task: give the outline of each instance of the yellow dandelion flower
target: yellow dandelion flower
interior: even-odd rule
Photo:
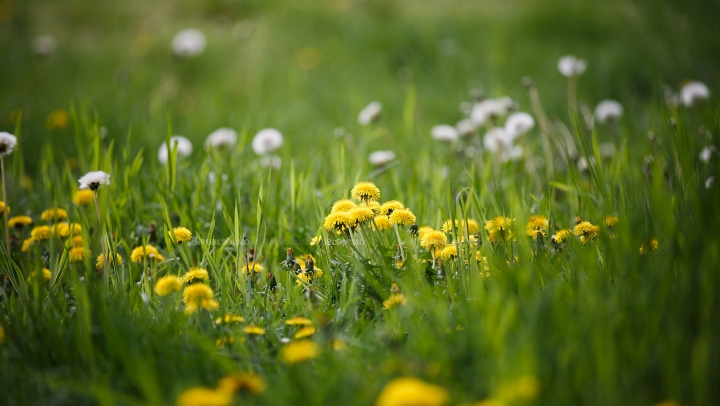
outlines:
[[[71,119],[69,114],[66,110],[60,109],[61,110],[56,110],[49,114],[46,119],[46,129],[51,130],[57,128],[63,129],[68,127]]]
[[[458,220],[454,220],[454,227],[453,225],[453,221],[450,219],[446,219],[448,220],[444,221],[441,227],[441,231],[446,234],[453,233],[458,228],[459,224]]]
[[[216,340],[216,347],[220,348],[224,348],[228,345],[234,343],[235,339],[234,337],[221,337]]]
[[[594,240],[598,237],[600,229],[599,226],[594,225],[587,221],[581,221],[575,226],[573,230],[573,234],[580,237],[580,241],[584,244]]]
[[[616,215],[610,215],[605,217],[605,224],[607,228],[614,227],[619,221],[619,217]]]
[[[5,205],[4,201],[0,201],[0,216],[4,215],[6,205]],[[9,214],[11,210],[9,204],[7,207],[7,211]]]
[[[233,394],[246,392],[254,395],[258,395],[264,392],[266,388],[265,381],[259,376],[253,373],[243,373],[239,374],[235,374],[229,375],[221,379],[218,383],[217,390],[228,393]]]
[[[432,230],[424,233],[420,241],[420,245],[427,250],[439,249],[444,248],[447,244],[447,237],[440,231]]]
[[[73,203],[79,206],[90,206],[93,202],[94,196],[92,190],[78,190],[73,197]]]
[[[380,214],[380,203],[374,200],[373,200],[362,203],[360,206],[362,207],[366,207],[373,211],[374,214],[376,215]]]
[[[547,218],[543,216],[537,215],[532,215],[528,220],[526,227],[526,231],[527,235],[536,240],[539,235],[545,237],[546,235],[545,231],[548,227],[549,223]]]
[[[239,316],[232,314],[228,313],[221,317],[217,318],[216,320],[216,324],[220,325],[221,324],[238,323],[243,322],[245,321],[244,317]]]
[[[183,282],[187,283],[191,283],[199,281],[205,281],[209,280],[209,275],[207,270],[199,267],[192,267],[184,274],[182,278]]]
[[[430,231],[434,231],[432,227],[428,226],[420,226],[418,230],[417,235],[419,239],[422,239],[425,234]]]
[[[380,197],[380,191],[374,183],[365,181],[362,181],[357,183],[351,191],[351,195],[354,199],[366,202],[373,200],[377,201]]]
[[[108,266],[112,266],[116,263],[120,267],[123,263],[122,257],[118,254],[116,252],[115,259],[116,260],[113,260],[113,256],[109,256],[110,259],[108,263]],[[97,270],[101,270],[103,267],[105,263],[105,256],[104,254],[100,254],[96,259],[96,265],[95,265]]]
[[[52,226],[51,231],[54,236],[58,238],[67,238],[71,235],[78,235],[82,233],[82,226],[76,223],[59,222]]]
[[[402,226],[415,224],[416,220],[416,216],[408,209],[397,209],[392,212],[389,217],[390,223],[394,225],[398,225]]]
[[[503,242],[510,239],[514,239],[514,233],[508,229],[512,226],[513,220],[508,217],[504,217],[500,216],[490,220],[486,221],[484,228],[488,233],[488,241],[492,243],[496,243]]]
[[[260,273],[264,271],[265,269],[262,264],[251,261],[247,263],[241,268],[242,270],[243,275],[247,275],[251,273],[252,272],[256,273]]]
[[[172,237],[174,234],[175,240],[179,243],[180,243],[188,241],[192,238],[192,234],[187,228],[183,227],[176,227],[172,230],[167,233]]]
[[[267,332],[266,331],[265,329],[254,325],[250,325],[243,328],[243,330],[246,334],[251,335],[263,335]]]
[[[69,250],[69,255],[68,253],[69,261],[72,262],[79,262],[84,260],[85,259],[86,251],[84,247],[76,247]]]
[[[397,306],[402,306],[406,304],[407,300],[403,294],[399,293],[394,293],[389,296],[387,300],[383,301],[383,309],[391,309]]]
[[[215,295],[209,286],[202,283],[195,283],[186,287],[183,292],[183,302],[186,304],[185,313],[189,315],[194,313],[199,307],[207,310],[214,310],[219,308],[219,303],[211,298]]]
[[[228,406],[232,404],[233,398],[232,394],[223,391],[210,389],[205,387],[196,387],[183,391],[177,399],[176,406]]]
[[[657,253],[659,249],[659,243],[657,239],[655,238],[651,238],[650,240],[646,241],[640,246],[639,252],[642,256],[643,255],[650,253]]]
[[[70,246],[73,247],[80,247],[84,246],[84,241],[82,236],[80,235],[76,235],[78,236],[74,236],[70,241]]]
[[[33,223],[33,221],[31,217],[24,215],[18,215],[20,216],[15,216],[9,219],[8,224],[9,227],[21,228],[25,226],[27,226]]]
[[[157,280],[154,287],[154,291],[159,297],[163,297],[168,295],[174,292],[180,291],[182,287],[183,282],[178,276],[174,275],[168,275],[162,277]]]
[[[467,221],[463,221],[463,226],[464,230],[466,228],[468,233],[472,234],[476,234],[480,229],[480,227],[477,221],[473,219],[467,219]]]
[[[52,278],[52,274],[50,270],[46,268],[45,267],[42,271],[43,279],[46,283],[48,281]],[[37,275],[37,273],[33,271],[34,272],[31,272],[27,280],[29,282],[34,279]]]
[[[404,208],[404,205],[400,202],[395,200],[391,200],[383,203],[380,206],[380,214],[385,214],[383,215],[389,216],[393,211]]]
[[[309,319],[304,317],[298,316],[292,318],[285,321],[286,326],[287,325],[294,326],[300,325],[298,326],[308,326],[312,325],[312,321]]]
[[[357,225],[361,225],[375,218],[375,213],[369,208],[365,206],[358,206],[347,213],[353,218],[353,224]]]
[[[340,231],[342,231],[351,227],[355,224],[354,219],[348,212],[331,212],[325,219],[323,227],[329,231],[333,229]]]
[[[378,396],[375,403],[376,406],[405,406],[410,405],[439,406],[446,405],[449,400],[449,394],[445,389],[439,386],[426,383],[414,377],[403,377],[394,379],[386,385]]]
[[[308,340],[300,340],[288,344],[281,348],[280,353],[280,357],[282,361],[288,364],[293,364],[303,362],[317,357],[320,353],[320,347],[315,342]]]
[[[383,231],[392,228],[392,225],[388,219],[389,218],[385,215],[380,215],[374,218],[374,220],[375,228],[379,231]]]
[[[295,339],[300,339],[308,337],[314,334],[315,332],[315,327],[311,326],[307,326],[300,329],[293,337]]]
[[[565,229],[563,230],[559,230],[551,237],[552,241],[558,244],[561,244],[567,241],[567,240],[572,234],[571,230]]]
[[[35,241],[44,241],[49,239],[51,234],[51,229],[49,226],[43,225],[45,226],[38,226],[34,227],[31,231],[31,238]]]
[[[445,246],[442,251],[442,256],[445,260],[449,259],[457,258],[458,255],[457,248],[454,244],[450,244],[446,246]]]
[[[36,241],[35,239],[31,237],[32,238],[25,239],[22,244],[21,250],[22,252],[26,252],[31,248],[32,244]]]
[[[44,221],[63,221],[68,219],[68,215],[67,211],[61,208],[52,208],[46,210],[41,213],[41,219]]]
[[[158,262],[163,262],[165,259],[154,246],[148,244],[144,246],[139,246],[135,248],[131,251],[131,262],[136,263],[144,262],[142,260],[146,258],[149,260],[155,260]]]
[[[322,236],[320,235],[318,236],[316,236],[311,239],[310,244],[312,246],[314,246],[322,243]]]
[[[347,343],[344,341],[337,338],[333,339],[333,349],[336,351],[344,351],[348,349]]]
[[[515,403],[519,401],[529,401],[537,397],[540,389],[540,382],[535,376],[523,376],[512,382],[504,384],[499,387],[497,392],[498,398],[504,400],[508,403]]]
[[[356,203],[348,199],[342,199],[333,203],[332,207],[331,212],[348,212],[356,207],[357,207]]]

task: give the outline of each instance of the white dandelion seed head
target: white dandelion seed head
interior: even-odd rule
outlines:
[[[505,123],[504,128],[509,137],[511,137],[514,139],[525,134],[534,127],[535,123],[534,118],[530,114],[523,112],[517,112],[510,115],[507,119]]]
[[[605,159],[609,159],[613,157],[615,152],[615,147],[613,143],[611,142],[604,142],[599,145],[599,148],[601,157]]]
[[[236,145],[238,136],[237,132],[232,129],[228,128],[221,128],[214,131],[206,138],[205,145],[205,149],[210,149],[222,147],[227,146],[228,148],[232,148]]]
[[[496,154],[509,149],[513,147],[513,138],[501,127],[496,127],[486,132],[483,138],[483,144],[484,148],[494,154]]]
[[[184,57],[193,57],[202,54],[206,47],[206,39],[203,33],[199,30],[190,28],[183,30],[176,34],[172,41],[171,46],[173,51],[177,56]]]
[[[489,121],[497,117],[503,116],[513,109],[515,103],[508,97],[504,97],[499,99],[485,99],[475,104],[470,112],[469,118],[474,125],[479,126],[485,125]]]
[[[46,56],[51,54],[55,52],[57,48],[57,41],[55,37],[51,35],[40,35],[33,40],[32,45],[33,52],[37,55]]]
[[[587,63],[585,60],[577,58],[571,55],[561,57],[558,63],[558,69],[562,75],[567,76],[565,77],[577,76],[581,74],[585,71],[587,67]]]
[[[517,161],[523,157],[524,151],[523,147],[519,145],[514,145],[509,148],[502,149],[501,158],[503,162],[513,161]]]
[[[0,156],[5,157],[11,155],[17,143],[17,138],[13,135],[9,133],[5,132],[0,132]]]
[[[283,142],[283,135],[276,129],[272,128],[268,128],[260,131],[256,134],[252,141],[252,148],[256,154],[263,155],[276,150],[282,146]]]
[[[618,102],[614,100],[602,100],[596,107],[594,113],[595,118],[598,122],[605,123],[611,121],[615,121],[621,118],[624,111],[622,105]]]
[[[708,190],[709,189],[713,186],[714,180],[714,176],[709,176],[705,182],[705,186]]]
[[[577,164],[577,168],[581,171],[583,172],[588,170],[590,166],[595,166],[595,159],[592,155],[589,159],[583,156],[578,159]]]
[[[89,189],[94,191],[102,186],[110,184],[110,175],[103,171],[92,171],[82,176],[79,180],[79,189],[84,190]]]
[[[188,139],[182,136],[174,136],[170,138],[170,146],[173,148],[177,148],[177,158],[184,158],[189,156],[192,154],[193,148],[192,142]],[[160,146],[158,150],[158,159],[160,163],[164,165],[168,163],[169,152],[167,143],[163,142]]]
[[[377,101],[373,101],[361,110],[358,116],[358,123],[364,126],[376,121],[379,119],[382,108],[381,103]]]
[[[699,155],[699,158],[702,162],[707,163],[710,161],[714,148],[715,147],[709,146],[702,149]]]
[[[464,119],[456,123],[455,127],[461,137],[469,136],[475,133],[475,126],[470,119]]]
[[[459,138],[459,134],[455,127],[448,125],[443,125],[434,126],[431,130],[431,137],[436,140],[444,142],[451,142],[455,141]]]
[[[390,150],[381,150],[379,151],[375,151],[369,154],[368,159],[369,163],[376,166],[381,166],[386,164],[394,160],[395,160],[396,156],[395,152]]]
[[[280,169],[280,168],[282,164],[282,160],[279,156],[271,155],[268,154],[261,157],[259,163],[261,167],[271,167],[274,169]]]
[[[682,86],[680,93],[680,99],[684,105],[690,107],[696,103],[700,101],[708,99],[710,96],[710,90],[703,82],[694,81],[686,84]]]

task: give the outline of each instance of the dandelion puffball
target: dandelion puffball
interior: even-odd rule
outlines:
[[[190,140],[182,136],[174,136],[170,138],[170,144],[172,148],[177,148],[177,157],[186,157],[192,154],[193,148],[192,144]],[[166,142],[163,142],[160,146],[158,150],[158,159],[163,166],[167,163],[169,154],[168,146]]]
[[[459,138],[459,134],[456,128],[452,126],[448,125],[436,125],[431,130],[431,135],[433,139],[440,141],[447,142],[451,142],[455,141]]]
[[[524,112],[516,112],[509,116],[506,121],[504,128],[507,135],[513,139],[523,135],[533,128],[535,124],[533,117],[529,114]]]
[[[88,189],[95,191],[101,187],[101,186],[110,184],[110,176],[108,173],[101,171],[92,171],[82,176],[79,180],[79,189],[83,190]]]
[[[475,133],[475,126],[471,120],[469,119],[464,119],[456,123],[455,127],[457,130],[460,136],[463,137],[471,135]]]
[[[484,148],[493,153],[497,153],[507,149],[513,148],[512,147],[513,138],[507,134],[503,127],[496,127],[486,132],[483,141]]]
[[[583,60],[570,55],[560,58],[558,65],[558,69],[562,75],[568,77],[577,76],[581,74],[586,70],[587,66],[587,62]]]
[[[276,150],[283,144],[283,136],[279,131],[273,128],[268,128],[260,131],[256,134],[252,141],[252,148],[256,154],[263,155]]]
[[[17,138],[13,135],[9,133],[5,132],[0,132],[0,156],[5,157],[11,155],[17,143]]]
[[[514,102],[508,97],[504,97],[499,99],[486,99],[475,104],[472,109],[469,117],[472,123],[478,126],[484,125],[486,122],[490,121],[494,118],[507,114],[514,107]]]
[[[40,35],[33,40],[32,45],[33,52],[38,55],[45,56],[49,55],[55,52],[57,48],[57,42],[56,38],[50,35]]]
[[[683,104],[689,107],[693,105],[697,102],[708,99],[710,95],[709,89],[704,83],[696,81],[692,81],[682,86],[680,93],[680,97]]]
[[[622,105],[618,102],[613,100],[604,100],[599,103],[596,107],[594,114],[596,120],[602,123],[604,123],[617,120],[622,117],[623,113],[623,109]]]
[[[505,162],[512,161],[516,161],[523,157],[524,151],[523,147],[519,145],[514,145],[509,148],[503,149],[501,156],[502,161]]]
[[[706,147],[701,150],[701,151],[699,155],[699,158],[702,162],[707,163],[709,162],[712,156],[713,151],[714,147]]]
[[[369,154],[368,159],[371,165],[381,166],[386,164],[394,160],[396,156],[395,152],[390,150],[381,150],[379,151],[375,151]]]
[[[221,128],[212,132],[207,138],[205,142],[205,149],[211,149],[226,146],[230,149],[236,145],[238,136],[236,132],[229,128]]]
[[[364,126],[369,124],[379,119],[382,108],[381,102],[375,101],[369,104],[359,112],[358,119],[359,124]]]
[[[185,29],[176,34],[171,43],[172,49],[177,56],[184,57],[191,57],[199,55],[205,50],[206,44],[206,39],[203,33],[196,29]]]

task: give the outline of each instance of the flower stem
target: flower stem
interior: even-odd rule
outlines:
[[[397,224],[394,224],[393,226],[395,230],[395,231],[398,241],[401,257],[401,259],[404,264],[405,260],[405,255],[403,247],[403,244],[399,233]]]
[[[105,274],[106,282],[106,286],[108,281],[107,268],[107,264],[109,260],[107,254],[106,249],[101,220],[97,189],[94,192],[94,198],[96,213],[98,220],[98,226],[100,230],[100,236],[102,251],[103,259],[103,273]]]
[[[9,215],[8,204],[6,189],[6,182],[4,166],[4,158],[0,155],[0,164],[2,180],[2,189],[4,206],[3,210],[3,214],[5,225],[5,233],[6,255],[11,256],[10,250],[10,246],[8,216]]]

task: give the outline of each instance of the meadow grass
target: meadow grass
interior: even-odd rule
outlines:
[[[556,404],[710,405],[720,402],[719,284],[718,189],[705,183],[718,172],[716,151],[707,164],[698,158],[704,147],[718,144],[719,112],[713,41],[697,39],[712,29],[700,22],[679,40],[664,13],[676,10],[672,4],[542,2],[495,3],[455,2],[451,8],[429,2],[295,3],[226,2],[70,3],[37,2],[16,5],[2,40],[6,58],[17,61],[1,79],[5,113],[3,128],[19,138],[15,153],[4,158],[10,215],[29,214],[35,224],[11,230],[11,256],[1,247],[0,383],[2,404],[175,404],[184,391],[203,386],[221,398],[216,404],[404,404],[399,397],[421,396],[426,403],[495,405]],[[509,94],[538,124],[521,139],[526,155],[507,162],[480,147],[485,129],[449,145],[430,139],[431,126],[463,118],[456,106],[477,86],[490,98]],[[444,233],[456,256],[433,253],[408,225],[381,231],[370,223],[336,229],[323,226],[334,202],[349,198],[358,181],[372,181],[380,190],[380,202],[399,200],[416,215],[418,227],[477,221],[479,230],[458,229]],[[206,269],[213,296],[188,313],[182,290],[160,296],[155,284],[164,276],[184,276],[195,267]],[[53,225],[39,214],[56,206],[81,227],[82,260],[72,250],[72,238],[51,237],[21,250],[33,226]],[[166,47],[181,21],[207,30],[210,45],[202,58],[174,60]],[[693,75],[710,83],[713,97],[689,107],[664,102],[661,84]],[[45,59],[32,59],[26,44],[42,21],[78,46]],[[590,48],[588,72],[578,77],[579,106],[567,102],[567,80],[556,71],[557,57]],[[250,146],[255,132],[271,125],[286,134],[279,169],[264,165]],[[80,176],[95,169],[110,173],[110,184],[97,190],[98,206],[73,204]],[[624,102],[625,116],[607,126],[593,121],[585,106],[610,96]],[[196,144],[192,156],[183,160],[172,149],[166,166],[157,162],[155,148],[175,134],[185,134]],[[202,138],[223,125],[238,131],[237,145],[203,150]],[[366,127],[356,124],[357,111],[375,98],[383,102],[382,117]],[[571,235],[561,244],[551,240],[561,230],[573,230],[581,220],[598,226],[597,237]],[[399,158],[378,168],[366,162],[368,151],[393,149]],[[435,387],[410,384],[397,397],[383,387],[401,377],[415,377]],[[302,263],[310,253],[322,274],[295,273],[287,249]],[[692,42],[694,62],[654,64]],[[238,393],[215,390],[223,377],[247,373]],[[310,46],[321,50],[322,64],[309,70],[297,52]],[[307,318],[315,329],[306,338],[295,338],[303,327],[286,323],[296,316]],[[532,215],[549,220],[532,238],[525,228]],[[171,231],[180,226],[192,231],[193,239],[179,243]],[[483,227],[499,216],[512,220],[503,231]],[[296,342],[315,344],[291,353],[310,359],[295,362],[288,355]],[[46,114],[62,108],[66,124],[46,120]],[[236,21],[253,22],[252,34],[244,36]],[[96,267],[104,243],[112,261]],[[543,110],[531,104],[531,89],[537,89]],[[264,390],[247,383],[248,375],[263,382]],[[535,84],[528,90],[519,79],[527,74]],[[568,39],[552,22],[578,34]],[[217,323],[227,313],[244,321]],[[601,151],[607,142],[615,147],[611,157]],[[146,256],[153,245],[164,260]],[[623,49],[617,45],[632,36],[637,40]],[[40,277],[43,267],[52,272],[48,281]],[[596,162],[579,168],[578,158]],[[242,57],[227,54],[236,45]]]

